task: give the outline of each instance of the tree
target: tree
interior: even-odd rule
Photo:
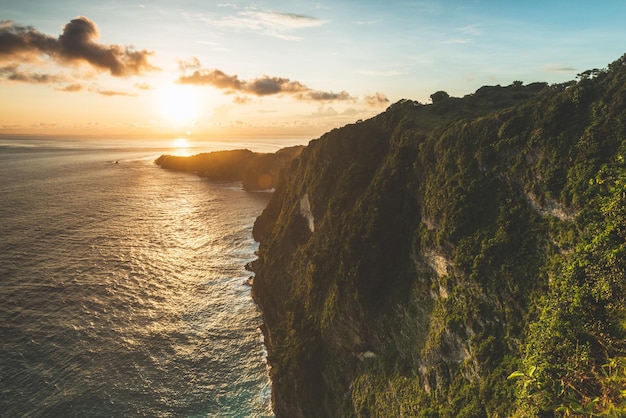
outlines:
[[[444,91],[438,91],[430,95],[431,100],[433,104],[444,101],[450,97],[448,93]]]

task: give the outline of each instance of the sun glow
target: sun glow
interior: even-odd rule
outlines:
[[[189,147],[189,143],[187,139],[182,137],[178,137],[180,138],[176,138],[173,142],[173,146],[176,148],[187,148]]]
[[[199,107],[200,103],[198,94],[194,90],[192,86],[187,86],[173,84],[159,89],[159,109],[161,113],[169,122],[177,124],[184,124],[191,123],[199,116]]]
[[[171,146],[173,150],[174,155],[181,156],[189,156],[192,154],[190,149],[191,145],[188,138],[182,137],[178,137],[171,142]]]

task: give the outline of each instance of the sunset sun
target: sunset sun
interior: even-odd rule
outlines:
[[[197,93],[191,86],[175,85],[169,85],[160,89],[158,99],[159,110],[162,116],[169,122],[177,124],[184,124],[192,122],[199,116],[199,98]]]
[[[176,138],[173,142],[173,146],[176,148],[184,149],[189,147],[189,143],[187,139],[182,137],[178,137],[180,138]]]

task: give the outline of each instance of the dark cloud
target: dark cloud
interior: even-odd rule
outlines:
[[[303,93],[298,95],[299,98],[303,100],[322,101],[341,101],[354,100],[354,98],[349,95],[349,93],[342,91],[338,93],[309,90],[309,91]]]
[[[96,23],[85,17],[77,17],[66,24],[61,35],[57,38],[42,33],[30,26],[20,26],[11,21],[0,22],[0,60],[5,61],[32,62],[43,56],[48,56],[60,63],[67,64],[72,64],[84,62],[99,70],[108,71],[112,75],[117,77],[143,74],[147,71],[158,70],[147,61],[154,53],[144,50],[138,51],[126,46],[101,44],[97,42],[99,33]]]
[[[59,76],[55,75],[36,73],[15,73],[6,78],[10,80],[31,83],[38,83],[45,84],[58,82],[63,80],[63,78]]]
[[[21,69],[18,65],[12,64],[4,67],[0,67],[0,77],[13,81],[21,82],[46,84],[65,81],[65,78],[59,75],[47,74],[26,71]]]
[[[7,78],[18,71],[19,67],[19,66],[15,64],[11,64],[3,67],[0,67],[0,76],[6,78]]]
[[[12,21],[7,20],[0,22],[0,59],[13,58],[32,58],[31,55],[37,55],[42,51],[54,51],[56,47],[56,43],[54,39],[28,26],[18,26]]]
[[[239,80],[237,76],[230,76],[219,70],[196,70],[189,76],[181,75],[177,81],[182,84],[203,85],[209,85],[220,89],[231,90],[232,92],[239,91],[244,92],[243,83]]]
[[[229,94],[239,93],[240,94],[248,94],[258,96],[265,96],[283,94],[290,95],[299,100],[314,101],[341,101],[354,100],[354,98],[344,91],[338,93],[313,90],[302,83],[285,78],[264,76],[254,79],[248,81],[239,79],[238,75],[229,75],[220,70],[197,69],[190,75],[181,75],[177,81],[182,84],[207,85],[224,90]]]
[[[291,94],[305,92],[309,90],[308,88],[299,82],[295,81],[290,81],[289,79],[283,78],[263,76],[263,77],[255,79],[246,83],[245,86],[247,92],[258,96],[262,96],[283,93]]]
[[[372,95],[368,96],[365,97],[364,100],[367,105],[375,107],[378,106],[383,106],[389,103],[389,99],[384,94],[377,92]]]

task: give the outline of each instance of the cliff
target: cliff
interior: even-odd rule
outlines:
[[[372,119],[334,130],[309,144],[282,172],[281,180],[266,209],[255,223],[254,236],[261,243],[252,293],[263,312],[276,416],[281,417],[381,416],[470,417],[551,416],[586,409],[601,412],[624,407],[620,393],[626,377],[609,364],[620,364],[625,355],[626,237],[625,211],[626,191],[626,55],[604,69],[582,73],[577,81],[558,85],[514,83],[507,87],[485,87],[460,99],[438,91],[429,106],[403,99]]]
[[[280,149],[274,153],[257,153],[246,149],[203,153],[188,157],[165,155],[161,156],[154,162],[163,168],[173,170],[193,173],[212,180],[231,181],[241,181],[244,189],[249,190],[262,190],[276,188],[280,169],[298,155],[304,147],[299,145]]]

